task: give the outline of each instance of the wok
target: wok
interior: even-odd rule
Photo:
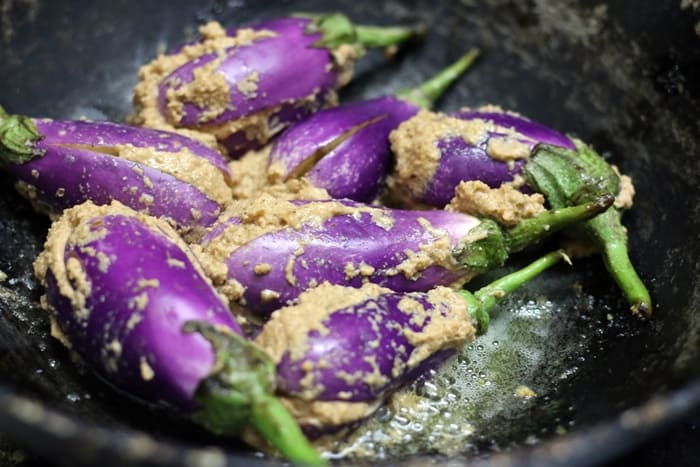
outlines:
[[[476,44],[483,49],[483,58],[439,103],[440,110],[455,110],[464,105],[497,103],[588,141],[633,177],[637,188],[636,206],[624,219],[630,233],[632,258],[657,303],[651,321],[633,318],[597,258],[577,261],[574,268],[558,268],[545,274],[500,308],[495,323],[534,300],[545,300],[555,311],[539,338],[532,340],[539,356],[522,378],[538,390],[538,398],[517,410],[500,411],[493,403],[482,427],[449,457],[429,453],[385,458],[385,463],[453,465],[465,461],[513,464],[588,465],[600,463],[635,445],[700,404],[700,157],[700,39],[697,35],[700,12],[677,1],[498,0],[338,1],[331,5],[320,0],[167,2],[116,0],[108,2],[79,1],[1,0],[0,13],[0,103],[10,112],[49,117],[123,120],[131,110],[131,90],[139,67],[162,50],[191,38],[198,24],[213,17],[230,26],[297,11],[339,10],[364,23],[426,22],[430,28],[425,39],[388,60],[374,53],[359,64],[355,81],[340,94],[344,101],[374,96],[417,83]],[[99,380],[48,335],[48,321],[38,304],[41,291],[32,273],[32,261],[41,248],[49,221],[35,213],[13,189],[11,179],[3,173],[0,188],[0,270],[8,277],[0,283],[0,431],[7,434],[0,447],[12,440],[39,457],[61,465],[211,465],[268,463],[230,439],[213,438],[164,411],[145,409]],[[3,451],[0,462],[9,466],[21,462]]]

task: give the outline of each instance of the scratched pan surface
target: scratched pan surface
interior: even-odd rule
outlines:
[[[454,441],[457,448],[449,457],[426,451],[422,455],[388,452],[383,462],[420,465],[472,459],[568,465],[596,464],[629,448],[700,401],[700,235],[700,105],[700,39],[694,30],[700,11],[681,10],[681,1],[602,2],[547,0],[386,1],[356,0],[335,2],[332,7],[366,23],[427,22],[431,30],[424,40],[388,61],[374,53],[360,64],[355,82],[340,94],[346,100],[374,96],[416,83],[476,44],[485,52],[477,66],[442,100],[439,107],[445,110],[491,102],[511,108],[591,142],[635,179],[638,190],[635,209],[624,218],[630,232],[633,257],[657,304],[650,323],[632,318],[596,259],[577,261],[575,268],[556,268],[523,290],[497,312],[496,323],[535,303],[546,303],[550,314],[539,324],[539,337],[529,341],[538,356],[519,377],[537,390],[538,397],[519,408],[507,402],[512,393],[497,394],[507,411],[492,401],[474,436]],[[26,464],[13,450],[16,445],[56,465],[126,465],[216,465],[265,461],[230,439],[213,438],[164,411],[143,408],[96,378],[48,335],[48,322],[38,306],[41,291],[32,274],[32,261],[40,250],[49,223],[14,192],[11,180],[0,174],[0,269],[6,277],[0,284],[0,433],[0,465]],[[213,17],[230,26],[295,11],[326,11],[332,6],[320,0],[286,1],[79,1],[1,0],[0,5],[0,103],[10,112],[59,118],[123,119],[130,111],[130,98],[138,67],[162,49],[190,38],[197,25]]]

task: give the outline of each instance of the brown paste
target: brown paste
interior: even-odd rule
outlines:
[[[312,289],[308,290],[300,294],[297,305],[282,308],[274,312],[256,339],[256,343],[267,352],[275,363],[279,363],[285,353],[289,351],[291,360],[297,360],[303,357],[308,349],[306,338],[311,331],[316,331],[323,335],[327,334],[328,330],[323,323],[333,311],[350,306],[370,298],[375,298],[391,290],[373,284],[367,284],[361,288],[353,288],[334,285],[325,282]]]
[[[631,177],[620,173],[620,172],[617,166],[613,165],[612,167],[619,178],[619,190],[614,202],[614,206],[619,209],[630,209],[633,205],[633,200],[635,193],[635,189]]]
[[[313,381],[313,370],[327,368],[328,362],[303,361],[309,349],[308,336],[314,331],[322,336],[329,333],[325,323],[334,312],[366,301],[392,291],[373,284],[366,284],[358,289],[324,283],[315,288],[304,292],[299,298],[298,304],[282,308],[274,312],[255,341],[278,365],[286,354],[291,362],[302,363],[302,369],[308,373],[301,381],[302,390],[293,396],[285,396],[285,402],[299,421],[306,425],[318,426],[346,424],[367,417],[382,400],[374,400],[372,404],[342,401],[351,394],[338,394],[340,400],[319,402],[314,400],[324,389],[322,383]],[[399,377],[418,365],[439,350],[460,347],[474,339],[475,333],[465,301],[449,288],[438,287],[427,293],[427,300],[434,308],[427,309],[421,302],[408,295],[399,302],[399,310],[411,317],[410,323],[419,327],[419,332],[408,328],[401,330],[414,348],[408,356],[405,348],[398,349],[391,377]],[[365,358],[371,369],[351,372],[339,370],[335,376],[350,385],[361,382],[377,389],[384,387],[390,382],[387,376],[381,373],[374,355],[370,355]],[[375,332],[380,335],[384,326],[399,326],[398,321],[384,322],[381,314],[374,315],[376,303],[370,301],[357,310],[357,314],[371,313]],[[369,348],[379,348],[380,341],[365,343]]]
[[[445,209],[450,211],[461,212],[478,217],[484,217],[492,219],[502,225],[509,226],[515,225],[524,219],[533,217],[544,212],[544,196],[538,193],[529,195],[522,193],[509,184],[504,184],[497,188],[492,188],[480,181],[463,181],[455,188],[455,195]]]
[[[295,185],[304,185],[304,181],[290,181],[283,185],[278,185],[279,190],[273,189],[263,192],[256,198],[233,201],[220,218],[219,223],[226,223],[230,217],[241,219],[239,223],[228,227],[202,247],[194,247],[208,274],[224,294],[234,301],[240,299],[244,291],[239,283],[229,281],[226,260],[236,249],[265,234],[288,228],[299,230],[302,226],[309,225],[320,227],[328,219],[335,215],[354,214],[361,212],[368,212],[372,214],[372,219],[383,219],[386,215],[382,210],[368,206],[361,208],[348,207],[337,201],[297,205],[290,202],[291,199],[304,199],[295,193],[290,193],[289,188]],[[278,258],[287,265],[288,275],[287,279],[291,284],[296,280],[290,272],[294,262],[302,260],[303,249],[299,249],[288,258]]]
[[[222,206],[228,205],[232,198],[232,192],[227,175],[208,161],[194,154],[187,148],[183,148],[176,153],[156,151],[151,148],[137,147],[130,145],[118,145],[114,148],[118,157],[144,165],[170,175],[201,190],[208,197]]]
[[[46,286],[46,275],[49,269],[55,278],[59,293],[69,301],[78,320],[87,320],[92,312],[86,305],[88,297],[92,294],[92,285],[79,260],[74,257],[64,258],[67,248],[78,249],[84,253],[98,258],[100,269],[107,270],[117,258],[96,252],[91,244],[107,235],[107,231],[96,218],[111,215],[121,215],[135,218],[155,232],[165,236],[183,250],[189,257],[195,268],[203,275],[195,258],[189,253],[187,245],[171,226],[165,221],[134,211],[114,200],[110,205],[98,205],[88,202],[66,209],[60,217],[52,223],[43,250],[34,263],[35,276]],[[147,277],[135,277],[132,304],[136,310],[143,310],[147,306],[148,298],[144,291],[149,288],[157,287],[161,284],[156,279]],[[116,357],[120,342],[114,341],[109,344],[104,353]],[[52,320],[52,334],[66,344],[67,340]],[[127,324],[127,329],[133,329],[140,319],[137,313]],[[51,311],[46,299],[41,299],[42,307]],[[180,264],[165,263],[168,267],[181,268]]]
[[[523,142],[524,137],[513,130],[497,126],[490,120],[476,119],[464,120],[444,114],[423,110],[412,118],[403,122],[390,135],[391,148],[395,158],[395,169],[387,182],[389,189],[395,192],[394,196],[398,199],[408,202],[412,199],[417,198],[426,190],[440,162],[441,154],[438,143],[441,139],[459,137],[469,144],[476,146],[488,140],[486,151],[489,156],[496,160],[507,162],[529,157],[529,143]],[[496,131],[505,135],[489,138],[489,134]],[[483,107],[476,110],[489,111],[493,107]]]
[[[176,126],[180,126],[184,113],[184,103],[190,103],[203,110],[198,119],[198,123],[205,123],[215,119],[228,110],[234,110],[230,104],[230,90],[229,85],[224,75],[218,71],[225,56],[223,48],[218,53],[217,58],[203,66],[193,69],[193,80],[178,87],[168,86],[166,93],[166,118]],[[172,85],[178,84],[174,78],[167,82]]]
[[[220,59],[227,49],[248,45],[259,39],[273,37],[275,33],[268,31],[257,31],[247,28],[239,29],[234,37],[227,36],[225,29],[218,22],[209,22],[199,28],[201,40],[185,46],[176,54],[161,54],[155,59],[139,69],[139,81],[134,89],[134,105],[137,113],[132,117],[132,123],[145,127],[177,132],[202,142],[215,149],[219,149],[215,136],[201,131],[178,128],[178,123],[182,115],[182,105],[177,103],[177,99],[185,99],[214,107],[213,114],[224,112],[230,100],[229,95],[230,89],[220,73],[209,73],[205,70],[195,72],[207,75],[185,90],[183,95],[175,96],[171,94],[168,98],[168,120],[161,114],[158,103],[159,87],[167,77],[179,67],[192,60],[211,53],[218,53],[219,57],[214,62]]]
[[[267,30],[238,29],[235,37],[229,37],[220,23],[210,22],[200,28],[201,40],[182,48],[178,53],[166,55],[161,53],[156,59],[142,67],[139,73],[139,81],[134,90],[134,101],[136,113],[132,120],[137,125],[169,131],[176,131],[203,142],[211,147],[219,149],[217,141],[224,141],[231,135],[242,132],[248,140],[264,144],[288,125],[280,121],[274,116],[285,106],[312,108],[337,105],[337,93],[330,89],[320,96],[321,89],[315,89],[305,97],[281,102],[277,105],[234,120],[218,124],[210,123],[225,112],[234,109],[231,103],[231,86],[219,69],[223,60],[236,53],[236,47],[246,46],[258,40],[273,37],[277,34]],[[343,45],[332,51],[333,60],[328,64],[337,76],[337,86],[342,86],[351,79],[354,61],[360,53],[354,47]],[[194,69],[192,81],[183,84],[168,76],[184,64],[210,53],[218,54],[211,62]],[[255,70],[233,85],[249,100],[258,96],[259,70]],[[185,103],[191,103],[203,110],[195,129],[184,129],[181,124]],[[166,93],[166,115],[162,115],[158,103],[159,88],[166,79],[170,79]]]
[[[232,191],[234,199],[251,199],[266,193],[277,198],[289,200],[293,199],[306,200],[317,200],[330,199],[330,196],[325,189],[313,186],[305,178],[283,181],[283,173],[278,165],[274,164],[268,168],[269,153],[271,148],[269,145],[259,150],[249,151],[237,160],[230,161],[228,165],[232,176]]]

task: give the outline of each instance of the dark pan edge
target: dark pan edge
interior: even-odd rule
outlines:
[[[110,430],[71,417],[27,397],[15,394],[7,387],[0,386],[0,431],[11,433],[12,439],[28,451],[60,466],[102,465],[106,467],[129,465],[144,467],[158,466],[209,467],[232,465],[276,465],[279,463],[251,455],[232,455],[218,448],[190,448],[185,445],[166,441],[159,441],[144,432],[124,429]],[[533,447],[517,449],[509,453],[498,453],[482,459],[456,458],[447,459],[424,456],[407,459],[402,464],[408,466],[466,463],[477,466],[581,466],[593,466],[612,459],[636,447],[676,421],[700,404],[700,378],[685,387],[654,398],[642,405],[622,412],[615,417],[584,430],[547,440]],[[36,439],[41,439],[41,445],[36,444]]]

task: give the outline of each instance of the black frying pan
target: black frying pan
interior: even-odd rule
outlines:
[[[550,271],[501,308],[498,321],[536,297],[548,300],[558,312],[546,332],[535,367],[528,374],[540,397],[521,411],[499,412],[497,405],[482,427],[454,458],[557,465],[593,465],[620,453],[700,403],[700,280],[700,210],[700,40],[694,29],[700,13],[680,8],[681,1],[583,1],[540,0],[388,1],[357,0],[328,3],[317,0],[266,2],[241,0],[197,2],[0,0],[0,102],[10,112],[59,118],[123,119],[130,111],[131,92],[139,65],[151,59],[160,48],[184,42],[200,23],[213,17],[230,26],[296,11],[340,10],[366,23],[427,22],[431,30],[423,42],[387,61],[376,54],[360,63],[355,81],[340,94],[345,101],[378,95],[419,82],[475,44],[485,52],[477,66],[440,102],[445,111],[492,101],[589,141],[633,177],[638,188],[635,208],[624,218],[631,235],[632,258],[650,288],[657,305],[651,322],[644,322],[632,317],[597,259],[578,261],[574,269],[560,268]],[[56,464],[216,465],[261,462],[233,440],[213,438],[166,412],[146,410],[97,379],[48,335],[48,322],[38,306],[40,291],[30,265],[40,250],[49,223],[12,190],[12,180],[3,174],[0,186],[0,269],[8,276],[0,285],[0,432],[0,465],[22,465],[21,459],[11,453],[13,442]],[[447,458],[428,454],[392,459],[406,464],[443,463]]]

